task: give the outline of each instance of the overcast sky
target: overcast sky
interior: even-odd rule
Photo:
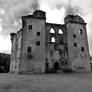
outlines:
[[[10,35],[11,32],[17,32],[21,27],[21,16],[24,16],[32,13],[34,10],[39,9],[46,11],[47,21],[47,22],[63,24],[64,23],[63,21],[65,16],[69,14],[77,14],[82,16],[87,24],[87,31],[88,37],[89,49],[91,56],[92,54],[92,39],[91,41],[92,33],[91,31],[92,27],[92,0],[0,0],[0,52],[9,53],[11,52],[11,48]]]

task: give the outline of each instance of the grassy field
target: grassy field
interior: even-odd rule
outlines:
[[[42,74],[34,75],[17,75],[11,74],[13,75],[7,74],[0,74],[0,92],[92,92],[92,73],[72,73],[74,74],[70,73],[71,74],[67,73],[63,74],[63,73],[61,74],[44,74],[40,75]]]

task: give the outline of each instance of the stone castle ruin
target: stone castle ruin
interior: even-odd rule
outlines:
[[[86,28],[86,24],[85,22],[80,16],[76,15],[68,15],[64,18],[64,22],[65,24],[61,25],[63,24],[46,23],[46,14],[45,12],[40,10],[37,10],[33,12],[33,15],[23,16],[22,17],[22,28],[16,33],[11,33],[11,40],[12,46],[11,53],[10,72],[15,73],[20,73],[24,72],[29,73],[31,72],[36,73],[43,73],[51,71],[60,71],[71,70],[77,72],[89,72],[91,71],[90,62],[90,58],[88,44]]]

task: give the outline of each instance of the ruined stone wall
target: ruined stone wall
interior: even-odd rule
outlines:
[[[23,16],[22,19],[22,29],[16,34],[13,33],[11,37],[12,46],[11,55],[11,62],[10,71],[13,72],[31,72],[44,73],[46,68],[46,62],[50,63],[49,64],[49,69],[51,69],[55,67],[55,62],[58,62],[59,66],[58,70],[63,69],[63,70],[70,66],[74,71],[91,71],[90,62],[90,58],[88,45],[86,29],[86,24],[82,18],[77,15],[69,15],[66,17],[65,18],[65,24],[63,25],[60,24],[46,23],[46,19],[45,12],[41,11],[42,10],[38,10],[34,12],[33,15]],[[51,31],[52,29],[52,33]]]
[[[90,66],[90,58],[88,46],[87,36],[86,29],[86,24],[76,23],[77,22],[73,23],[68,23],[66,24],[67,30],[67,35],[68,49],[69,62],[71,63],[71,66],[74,71],[91,71]]]
[[[64,60],[65,62],[65,57],[67,60],[67,53],[66,55],[67,51],[66,46],[67,42],[66,37],[66,33],[64,25],[57,24],[53,24],[47,23],[46,26],[46,56],[49,64],[49,68],[51,69],[54,68],[54,63],[57,62],[59,63],[59,69],[62,69],[60,68],[65,67],[63,64]],[[52,41],[53,36],[55,38],[55,42]]]
[[[12,44],[11,55],[10,70],[10,72],[15,72],[16,59],[16,47],[17,39],[16,35],[15,35],[12,40]]]
[[[19,65],[20,61],[21,47],[21,41],[22,35],[22,31],[18,31],[17,34],[15,34],[11,40],[12,43],[11,56],[10,69],[11,74],[13,72],[19,72]]]
[[[22,51],[21,58],[20,71],[33,72],[38,72],[36,71],[40,72],[44,72],[45,70],[45,20],[41,19],[29,18],[27,19],[25,19],[26,24],[23,28],[23,32],[22,36],[23,34],[22,41]]]
[[[22,30],[18,32],[17,33],[17,41],[16,45],[17,43],[16,50],[16,67],[15,65],[16,69],[15,67],[15,72],[19,72],[19,66],[21,62],[20,63],[21,55],[21,46],[22,34]]]

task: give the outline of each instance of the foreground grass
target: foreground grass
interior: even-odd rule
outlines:
[[[92,73],[74,73],[72,74],[50,74],[34,75],[16,75],[4,74],[0,74],[0,92],[92,92]]]

